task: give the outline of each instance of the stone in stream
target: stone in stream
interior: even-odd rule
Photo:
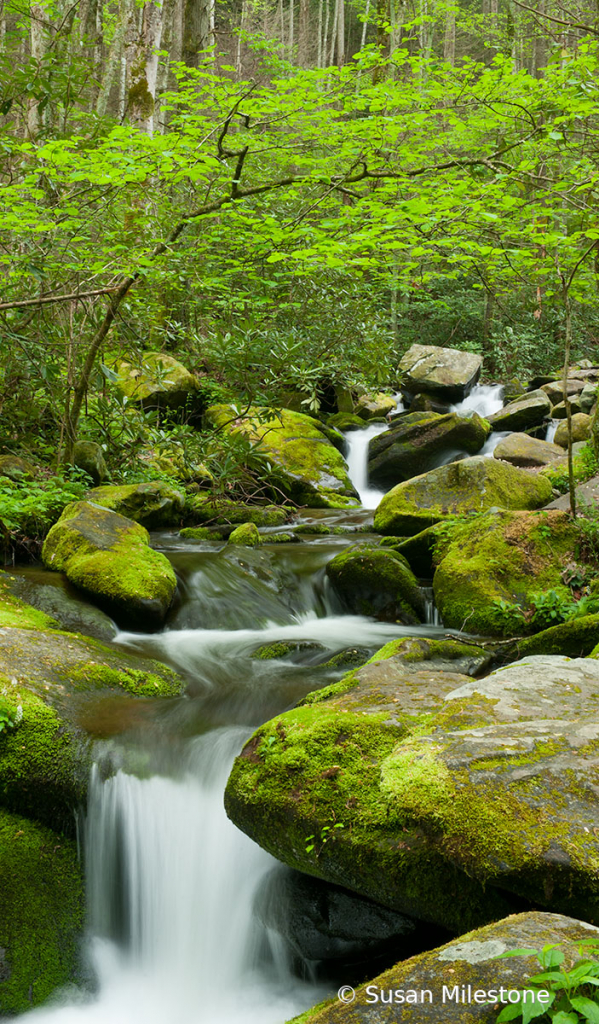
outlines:
[[[479,378],[482,365],[482,357],[474,353],[442,347],[413,344],[400,360],[399,370],[402,375],[402,388],[410,394],[415,395],[422,392],[441,399],[448,404],[461,401],[467,396]]]
[[[454,523],[449,529],[437,528],[435,551],[436,570],[433,579],[435,601],[443,623],[449,627],[489,636],[515,636],[551,625],[551,619],[543,624],[540,611],[532,618],[517,617],[502,608],[502,603],[517,604],[523,612],[529,609],[536,593],[552,590],[567,603],[572,601],[571,589],[561,579],[566,564],[576,562],[575,554],[579,541],[579,534],[564,511],[552,510],[538,514],[518,511],[497,511],[465,524]]]
[[[572,416],[572,438],[573,442],[578,442],[588,440],[591,435],[591,417],[583,413],[577,413]],[[554,440],[556,445],[561,446],[562,449],[568,447],[568,426],[566,421],[562,421],[559,425],[556,432]]]
[[[599,661],[551,656],[530,657],[477,680],[410,659],[410,642],[395,642],[395,654],[370,662],[335,685],[310,695],[300,706],[266,723],[250,738],[234,765],[225,794],[227,813],[240,828],[285,864],[355,891],[397,911],[444,926],[457,933],[502,916],[501,908],[523,899],[548,910],[582,916],[591,923],[599,922],[599,806],[596,795],[599,778]],[[307,850],[306,836],[323,836],[328,839]]]
[[[238,526],[233,530],[228,539],[228,544],[236,544],[245,546],[254,547],[262,543],[262,539],[257,526],[252,521]]]
[[[580,393],[579,398],[580,411],[590,415],[597,401],[597,384],[593,383],[586,383],[582,392]]]
[[[567,416],[567,410],[564,402],[563,401],[552,407],[551,414],[551,418],[557,420],[564,420]],[[572,415],[581,413],[581,408],[578,396],[572,396],[570,400],[570,406]]]
[[[179,524],[185,505],[185,493],[178,487],[164,481],[152,481],[150,482],[126,485],[108,485],[91,490],[87,495],[87,500],[108,509],[140,524],[149,530]]]
[[[369,445],[368,472],[369,483],[374,486],[390,487],[399,482],[421,474],[428,468],[434,468],[435,461],[444,456],[459,454],[475,454],[481,449],[490,431],[489,423],[475,413],[467,417],[452,413],[442,415],[435,413],[409,413],[400,418],[397,423],[371,440]]]
[[[144,527],[116,513],[90,502],[80,501],[69,505],[47,535],[42,552],[43,563],[50,569],[64,572],[68,579],[104,609],[121,627],[150,631],[162,625],[173,598],[177,584],[174,572],[166,557],[150,548],[148,533]]]
[[[424,620],[425,606],[422,591],[405,558],[395,550],[366,543],[348,547],[333,558],[326,566],[326,575],[335,593],[347,611],[362,615],[373,616],[382,620],[407,624],[416,624]]]
[[[542,385],[540,389],[546,393],[550,400],[552,405],[557,405],[563,401],[563,384],[562,380],[556,380],[549,383]],[[582,392],[585,386],[585,382],[574,378],[568,378],[567,383],[567,392],[568,396],[577,395]]]
[[[117,628],[111,618],[94,605],[83,599],[76,589],[63,576],[43,570],[26,568],[23,572],[0,572],[0,625],[34,628],[61,628],[69,632],[81,633],[102,641],[110,641],[117,634]],[[9,594],[19,599],[12,609],[8,602]],[[37,620],[33,615],[34,608],[42,614]]]
[[[212,525],[234,525],[252,522],[259,526],[268,527],[280,526],[287,522],[295,508],[285,508],[271,504],[263,505],[251,505],[216,496],[210,493],[199,493],[188,496],[185,514],[186,521],[190,523],[204,523]]]
[[[339,508],[357,506],[358,496],[347,474],[347,463],[328,435],[332,432],[323,424],[303,414],[284,409],[276,417],[266,409],[251,408],[242,416],[230,405],[211,406],[206,413],[207,422],[212,426],[234,436],[243,438],[253,446],[249,461],[265,479],[277,487],[287,496],[301,504],[322,508]]]
[[[47,1000],[55,989],[81,979],[81,944],[84,921],[84,880],[75,840],[0,808],[0,877],[2,881],[2,905],[0,915],[0,1017],[4,1019],[26,1012]]]
[[[444,945],[405,960],[348,993],[347,1001],[338,998],[321,1003],[287,1024],[394,1024],[495,1024],[501,1009],[509,1005],[511,992],[515,1002],[517,992],[530,987],[530,978],[542,970],[536,955],[499,958],[501,954],[516,950],[539,951],[546,946],[556,946],[565,953],[568,967],[580,958],[580,943],[599,940],[599,931],[585,921],[556,914],[535,911],[514,915],[453,939]]]
[[[359,397],[356,402],[354,412],[364,421],[369,421],[373,419],[385,419],[388,414],[394,412],[397,408],[397,402],[392,396],[381,393],[374,394],[365,394]]]
[[[530,437],[524,433],[511,433],[500,441],[494,450],[493,457],[523,468],[532,468],[547,465],[563,457],[563,449],[556,444]]]
[[[549,396],[541,389],[528,393],[505,407],[489,418],[493,431],[502,431],[509,430],[515,432],[525,431],[540,426],[551,413],[551,404]]]
[[[492,507],[511,509],[534,509],[543,506],[551,499],[553,491],[549,480],[495,459],[476,456],[446,465],[397,485],[385,495],[375,512],[374,527],[378,532],[399,536],[413,535],[442,520],[449,514],[483,511]]]

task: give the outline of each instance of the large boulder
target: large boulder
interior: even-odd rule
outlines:
[[[165,556],[149,548],[149,535],[143,526],[91,502],[82,501],[70,504],[46,537],[42,552],[43,563],[50,569],[64,572],[68,579],[112,616],[120,626],[147,631],[162,626],[177,586],[174,571]]]
[[[556,444],[534,438],[524,433],[511,433],[500,441],[493,451],[494,458],[502,460],[523,468],[533,468],[550,464],[563,457],[563,449]]]
[[[288,1024],[442,1024],[496,1024],[500,1010],[517,1001],[517,993],[530,987],[530,978],[542,970],[535,952],[556,946],[565,954],[568,966],[580,958],[580,944],[599,939],[596,928],[584,921],[538,911],[514,915],[470,932],[439,947],[402,961],[354,990],[346,986],[341,988],[337,999],[322,1003]],[[529,955],[501,956],[521,949]],[[569,1019],[562,1015],[563,1024]]]
[[[135,365],[123,359],[117,359],[115,365],[116,375],[116,385],[123,396],[147,409],[162,407],[174,409],[196,401],[199,384],[197,378],[172,356],[161,352],[144,352],[141,365]]]
[[[536,509],[550,501],[553,493],[549,480],[495,459],[477,456],[446,465],[397,485],[384,496],[375,513],[374,526],[378,532],[400,536],[412,535],[440,521],[449,514],[484,511],[494,506],[510,509]]]
[[[263,527],[283,525],[289,519],[290,513],[296,510],[270,504],[264,505],[251,505],[241,502],[237,502],[210,494],[198,493],[188,497],[186,508],[186,521],[190,523],[206,523],[219,526],[229,526],[251,522]]]
[[[402,386],[409,393],[414,395],[423,392],[440,398],[447,403],[458,402],[467,396],[479,377],[482,364],[482,356],[469,352],[442,347],[413,344],[400,360],[399,370],[402,375]]]
[[[590,415],[597,401],[597,385],[594,383],[586,383],[582,391],[579,396],[579,401],[580,411]]]
[[[591,417],[583,413],[576,413],[571,417],[572,433],[572,442],[587,441],[591,435]],[[555,444],[563,449],[568,447],[568,428],[567,421],[563,420],[559,425],[556,431],[554,439]]]
[[[454,413],[442,415],[435,413],[408,413],[390,428],[372,439],[369,445],[368,472],[369,481],[373,486],[389,487],[433,468],[442,460],[448,462],[452,456],[477,453],[482,447],[490,431],[489,424],[475,413],[467,418]]]
[[[516,432],[529,430],[540,426],[551,413],[551,402],[548,396],[544,391],[539,389],[528,393],[515,401],[509,404],[489,418],[493,431],[512,431]]]
[[[546,393],[550,400],[552,405],[556,405],[562,402],[564,397],[563,388],[563,382],[561,379],[542,385],[540,389]],[[579,394],[586,386],[584,381],[573,378],[568,378],[567,382],[566,391],[568,396]]]
[[[41,567],[26,566],[17,571],[0,573],[0,625],[39,629],[62,629],[72,633],[79,633],[104,641],[112,641],[118,630],[112,619],[89,601],[61,574],[51,572]],[[10,598],[18,599],[11,604]]]
[[[39,475],[38,469],[30,462],[20,457],[12,455],[2,455],[0,458],[0,477],[6,477],[18,483],[26,480],[30,480]]]
[[[185,506],[185,495],[182,490],[164,481],[151,481],[151,482],[114,486],[110,485],[99,487],[89,492],[88,500],[142,525],[149,530],[177,524],[180,520]]]
[[[518,605],[524,613],[530,614],[532,595],[551,589],[566,601],[572,601],[571,591],[562,581],[564,566],[569,562],[575,562],[575,553],[579,540],[578,532],[565,512],[555,510],[541,513],[499,511],[455,527],[448,536],[439,538],[435,555],[437,566],[433,581],[435,601],[444,625],[474,633],[497,636],[512,636],[551,625],[539,620],[539,613],[530,622],[503,609],[503,603]]]
[[[418,671],[420,666],[398,653],[379,663],[375,661],[261,727],[251,738],[234,764],[225,797],[228,814],[239,827],[286,864],[356,891],[394,909],[460,931],[470,922],[495,920],[514,897],[554,911],[582,916],[591,923],[599,923],[599,806],[596,796],[599,761],[597,749],[599,661],[548,656],[531,657],[476,680],[452,672]],[[306,836],[321,837],[312,850]]]
[[[368,544],[361,544],[349,547],[337,555],[327,564],[326,574],[334,592],[346,609],[357,614],[373,616],[388,621],[397,621],[407,624],[423,622],[425,611],[423,594],[405,558],[395,550]]]
[[[347,465],[344,458],[323,431],[322,426],[308,416],[285,409],[275,416],[265,410],[251,409],[241,417],[231,405],[210,406],[205,416],[211,425],[235,436],[242,436],[254,446],[250,461],[262,476],[298,503],[318,507],[343,507],[357,505],[357,495],[347,474]]]
[[[79,441],[75,443],[73,451],[73,465],[87,473],[95,485],[99,485],[105,480],[108,475],[108,469],[104,458],[104,454],[100,445],[91,441]]]
[[[359,397],[356,402],[354,411],[363,421],[384,418],[390,413],[394,412],[397,408],[397,402],[392,396],[381,393],[374,394],[365,394]]]
[[[84,884],[75,841],[17,815],[0,810],[0,877],[2,881],[2,905],[0,911],[0,1017],[4,1019],[27,1011],[44,1002],[56,988],[78,980],[81,973],[81,951],[84,911]]]

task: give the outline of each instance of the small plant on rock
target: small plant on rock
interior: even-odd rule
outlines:
[[[520,1020],[525,1024],[533,1020],[543,1024],[550,1021],[554,1024],[578,1024],[582,1022],[599,1023],[599,939],[587,939],[578,944],[579,958],[567,971],[564,966],[565,954],[554,945],[546,945],[541,950],[519,949],[503,953],[498,959],[521,956],[535,956],[542,969],[540,973],[531,976],[524,990],[520,991],[520,1002],[503,1007],[497,1018],[497,1024]]]

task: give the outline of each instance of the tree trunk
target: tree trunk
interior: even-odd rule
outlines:
[[[455,63],[456,27],[456,14],[454,8],[448,8],[446,12],[445,21],[444,50],[444,60],[453,67]]]
[[[298,49],[298,61],[301,67],[309,67],[310,47],[310,9],[309,0],[300,0],[299,5]]]
[[[403,9],[402,0],[389,0],[389,10],[391,29],[388,44],[390,57],[400,47],[402,38],[403,16]]]
[[[293,60],[293,51],[295,42],[294,23],[294,0],[289,0],[289,58]]]
[[[345,63],[345,0],[337,0],[337,63],[338,67],[342,67]]]
[[[40,67],[48,51],[49,43],[46,25],[47,12],[44,7],[35,3],[31,5],[30,26],[30,57]],[[27,128],[29,136],[36,137],[42,127],[43,117],[39,102],[33,98],[28,102]]]
[[[214,44],[214,0],[184,0],[183,25],[183,43],[182,54],[184,62],[191,67],[199,67],[199,53]]]
[[[123,114],[119,117],[120,121],[124,115],[124,83],[122,72],[122,64],[126,30],[129,14],[129,9],[130,0],[122,0],[114,36],[113,37],[101,80],[95,107],[97,114],[102,117],[106,115],[113,86],[119,83],[119,102],[121,91],[123,94]],[[123,80],[123,86],[121,90],[121,80]],[[120,110],[120,101],[118,105]]]
[[[368,20],[370,8],[370,0],[366,0],[366,5],[364,14],[364,18],[362,30],[361,41],[361,49],[364,49],[366,42],[368,26]]]
[[[572,434],[572,412],[570,399],[568,393],[568,377],[570,361],[572,334],[572,311],[568,285],[564,275],[561,275],[562,287],[562,295],[565,317],[565,348],[563,374],[563,398],[565,405],[567,422],[568,444],[568,469],[570,508],[572,517],[576,519],[576,493],[573,469]]]

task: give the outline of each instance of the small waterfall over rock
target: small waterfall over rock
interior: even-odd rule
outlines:
[[[552,419],[548,424],[545,439],[548,442],[553,442],[555,437],[556,432],[560,422],[560,420],[556,419]]]
[[[475,412],[483,418],[488,418],[500,410],[503,406],[503,399],[504,389],[502,385],[476,385],[467,397],[460,402],[451,406],[449,410],[465,416],[470,412]]]
[[[388,424],[376,423],[361,429],[348,431],[345,435],[348,447],[347,461],[348,465],[348,474],[360,498],[362,505],[368,509],[375,509],[384,495],[383,491],[368,487],[368,451],[370,440],[387,429]]]

